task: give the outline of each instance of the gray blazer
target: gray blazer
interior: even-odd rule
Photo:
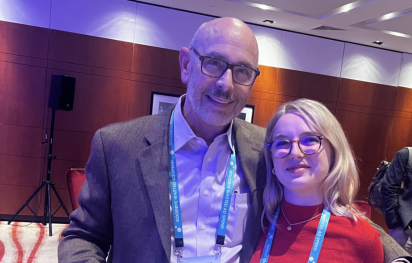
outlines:
[[[169,262],[171,254],[171,226],[169,192],[168,157],[168,125],[171,111],[162,114],[144,117],[124,123],[111,125],[97,131],[93,139],[91,155],[86,167],[87,181],[84,185],[78,199],[81,206],[70,215],[71,225],[63,232],[58,252],[59,262],[104,262],[110,247],[112,245],[108,261],[118,263],[137,262],[154,263]],[[252,205],[248,211],[248,218],[240,261],[244,263],[249,262],[257,244],[261,232],[260,225],[260,217],[263,209],[262,198],[266,174],[264,159],[262,152],[265,130],[236,118],[233,125],[237,151],[242,169],[250,189]]]

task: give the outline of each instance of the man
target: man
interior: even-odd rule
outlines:
[[[104,262],[111,246],[108,262],[179,262],[190,259],[200,262],[248,262],[256,246],[260,233],[260,217],[262,213],[262,193],[266,174],[262,151],[264,138],[264,129],[235,118],[246,104],[253,84],[258,74],[258,47],[254,34],[246,24],[234,18],[219,18],[204,24],[198,29],[189,48],[182,48],[179,56],[182,82],[187,84],[187,96],[182,96],[174,109],[158,115],[145,117],[121,124],[115,124],[99,130],[93,139],[92,152],[86,168],[87,180],[79,197],[80,206],[71,216],[71,225],[63,234],[59,249],[59,262]]]
[[[409,155],[412,155],[412,152],[409,153],[410,147],[405,147],[396,153],[382,180],[381,192],[382,198],[382,205],[385,210],[385,220],[387,225],[390,230],[390,234],[410,255],[412,252],[412,171],[409,163]],[[400,187],[403,183],[403,188]]]

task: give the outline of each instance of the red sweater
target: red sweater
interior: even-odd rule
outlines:
[[[356,222],[346,217],[335,216],[331,215],[317,263],[337,263],[348,262],[352,263],[367,262],[373,262],[375,263],[384,262],[384,255],[379,233],[365,220],[360,217]],[[282,214],[280,213],[274,239],[273,241],[268,263],[289,262],[307,262],[310,254],[317,229],[319,221],[319,217],[308,222],[292,226],[292,230],[287,232],[286,227],[289,225]],[[283,200],[283,210],[290,223],[294,223],[306,220],[321,213],[323,209],[323,205],[305,207],[292,205]],[[261,236],[257,247],[251,259],[250,263],[259,263],[266,238],[268,229],[261,234]]]

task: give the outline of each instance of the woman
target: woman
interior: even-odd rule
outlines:
[[[267,174],[267,184],[264,191],[264,204],[265,210],[262,216],[262,223],[264,230],[251,262],[315,262],[319,263],[344,262],[384,262],[384,256],[379,234],[359,212],[353,204],[359,185],[358,174],[351,149],[340,125],[336,119],[325,106],[318,102],[306,99],[301,99],[283,104],[278,110],[268,125],[265,142],[265,156],[268,169]]]

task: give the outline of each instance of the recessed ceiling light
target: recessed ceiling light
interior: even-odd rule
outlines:
[[[378,40],[371,43],[373,43],[379,45],[381,45],[385,43],[383,42]]]
[[[267,23],[268,23],[272,24],[276,22],[277,21],[269,20],[265,20],[262,22]]]

